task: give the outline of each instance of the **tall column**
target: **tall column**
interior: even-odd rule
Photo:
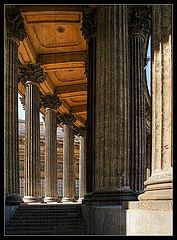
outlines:
[[[46,127],[45,136],[45,195],[44,202],[56,202],[57,200],[57,144],[57,126],[56,119],[57,109],[61,104],[61,102],[58,96],[54,95],[47,95],[47,96],[41,98],[41,106],[42,106],[46,109],[45,122],[45,129]]]
[[[45,76],[41,67],[38,65],[27,64],[29,65],[20,66],[19,70],[20,78],[24,80],[21,81],[25,81],[26,90],[25,107],[25,152],[24,175],[25,180],[24,193],[24,202],[36,202],[41,201],[40,196],[41,183],[40,178],[41,180],[40,171],[40,131],[39,108],[39,84],[45,80]]]
[[[60,116],[59,117],[59,118],[63,125],[63,195],[62,202],[66,203],[69,202],[73,202],[73,201],[75,197],[75,192],[74,173],[74,142],[73,127],[73,123],[75,120],[74,116],[71,114],[64,114]]]
[[[172,127],[172,57],[172,6],[168,5],[153,5],[152,8],[152,172],[151,176],[144,184],[146,188],[144,189],[145,193],[139,196],[139,200],[171,200],[172,198]]]
[[[86,193],[86,127],[80,127],[76,129],[76,134],[79,136],[80,140],[80,147],[79,164],[79,197],[78,202],[81,203],[84,198],[84,196]]]
[[[150,9],[146,6],[129,6],[128,10],[129,28],[129,60],[130,72],[131,94],[131,101],[132,105],[131,109],[132,125],[132,165],[131,170],[132,182],[131,186],[134,191],[138,194],[142,191],[145,179],[146,153],[146,136],[145,113],[145,88],[144,65],[144,43],[146,35],[149,33],[150,27]]]
[[[128,49],[127,8],[125,5],[111,5],[109,6],[103,6],[99,7],[97,17],[96,61],[96,91],[95,111],[96,115],[95,120],[95,166],[94,175],[95,181],[94,192],[87,195],[84,199],[85,202],[101,202],[98,204],[117,204],[124,200],[135,200],[132,189],[130,187],[130,171],[131,149],[130,139],[131,141],[130,124],[131,120],[130,115],[130,104],[131,100],[129,96],[129,85],[127,60],[128,54]]]
[[[83,17],[83,21],[81,31],[82,29],[82,34],[86,40],[88,49],[88,59],[85,60],[85,70],[87,78],[87,131],[86,135],[87,135],[86,141],[87,141],[86,167],[86,192],[92,192],[94,188],[94,180],[95,158],[95,110],[96,82],[96,23],[97,11],[97,7],[84,7]]]
[[[4,124],[5,122],[4,131],[4,150],[5,162],[4,160],[5,168],[5,184],[6,204],[12,204],[12,205],[20,203],[22,200],[19,194],[19,167],[18,131],[18,48],[20,43],[26,36],[26,32],[22,17],[20,12],[16,9],[11,9],[5,8],[5,62],[5,67],[4,71],[5,75],[4,82]]]

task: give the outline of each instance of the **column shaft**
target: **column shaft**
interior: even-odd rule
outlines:
[[[143,185],[145,180],[144,177],[145,161],[146,157],[145,150],[145,130],[146,132],[145,125],[145,91],[144,80],[143,59],[143,55],[144,35],[136,33],[138,34],[133,34],[130,38],[129,42],[130,54],[130,77],[132,89],[132,152],[133,161],[132,168],[132,188],[137,192],[143,190]]]
[[[18,51],[19,41],[23,41],[26,36],[26,31],[24,27],[23,20],[19,11],[13,8],[9,9],[6,5],[5,12],[5,52],[4,56],[5,58],[4,71],[5,75],[4,82],[4,119],[5,126],[4,127],[4,137],[5,173],[5,184],[6,204],[19,204],[22,200],[19,194],[19,176],[18,137]]]
[[[74,164],[74,143],[73,130],[72,126],[68,124],[64,124],[63,127],[63,197],[62,202],[68,202],[73,201],[75,196],[74,195],[75,191],[74,190],[74,167],[73,162]]]
[[[5,110],[4,108],[5,114],[5,129],[4,127],[5,135],[5,142],[4,147],[5,147],[4,151],[5,155],[6,183],[6,194],[9,199],[10,195],[19,194],[19,178],[18,145],[18,44],[16,40],[7,37],[6,44],[6,58],[5,81],[5,92],[4,90],[5,98]]]
[[[84,196],[86,193],[86,137],[82,136],[80,136],[80,148],[79,165],[79,200],[77,201],[82,201],[83,198],[84,200]]]
[[[86,196],[84,201],[92,202],[97,201],[111,203],[117,203],[123,200],[134,199],[133,192],[130,188],[130,157],[131,153],[130,130],[130,99],[127,61],[128,51],[127,6],[103,6],[99,7],[97,17],[96,57],[96,80],[95,123],[95,162],[94,177],[95,179],[94,192]]]
[[[39,90],[38,85],[33,83],[34,82],[27,82],[26,85],[26,99],[25,110],[26,108],[25,115],[25,154],[24,175],[25,179],[24,194],[24,200],[25,202],[38,201],[38,197],[40,196],[40,145],[40,133],[39,110]]]
[[[57,138],[57,134],[56,115],[56,111],[52,109],[48,108],[46,109],[45,122],[46,129],[45,134],[45,151],[46,155],[45,160],[45,197],[44,201],[48,202],[55,201],[56,201],[57,195],[57,165],[56,167],[57,161],[57,148],[56,144]]]

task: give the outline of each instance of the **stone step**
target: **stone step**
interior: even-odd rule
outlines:
[[[81,206],[76,205],[76,206],[69,207],[63,206],[58,208],[58,206],[34,206],[24,205],[19,207],[13,217],[6,230],[6,235],[65,235],[71,235],[75,234],[77,235],[81,235],[85,234],[85,227],[81,212]]]
[[[28,223],[26,224],[30,223],[28,224],[36,223],[40,223],[42,224],[49,223],[47,224],[54,223],[52,224],[57,223],[55,224],[60,223],[69,223],[76,222],[78,223],[83,221],[82,217],[74,218],[61,218],[53,219],[53,216],[52,218],[44,219],[46,218],[40,219],[25,219],[24,217],[23,221],[21,218],[16,219],[16,218],[12,220],[9,224],[9,225],[12,224],[23,224]]]
[[[30,232],[32,231],[17,231],[13,232],[9,231],[6,231],[6,235],[28,235],[26,236],[35,235],[47,235],[45,236],[50,235],[86,235],[86,232],[84,231],[76,231],[72,230],[74,231],[56,231],[52,232],[46,231],[38,231],[32,232],[34,231]]]
[[[32,231],[36,232],[34,231],[46,230],[51,231],[72,230],[77,230],[81,229],[84,230],[85,228],[85,226],[83,225],[78,224],[80,225],[73,224],[75,225],[60,225],[56,226],[52,225],[39,226],[38,224],[38,226],[34,225],[28,226],[9,226],[7,230],[10,231],[10,230],[13,231]]]

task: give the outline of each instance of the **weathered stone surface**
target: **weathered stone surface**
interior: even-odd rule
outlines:
[[[172,38],[171,31],[172,7],[169,5],[157,5],[152,7],[152,18],[153,22],[152,27],[152,37],[153,41],[152,46],[153,57],[152,74],[152,172],[151,176],[145,183],[145,193],[139,196],[139,200],[165,200],[172,199],[172,73],[171,69],[172,63],[171,61],[172,57]]]

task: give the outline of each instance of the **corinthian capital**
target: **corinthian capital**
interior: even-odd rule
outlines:
[[[84,7],[83,16],[83,20],[81,29],[82,33],[82,34],[87,41],[90,37],[92,37],[96,35],[96,18],[97,8],[91,8],[87,6]]]
[[[128,15],[129,33],[131,35],[136,34],[140,34],[145,35],[149,33],[151,29],[151,7],[147,5],[139,6],[135,5],[133,6],[128,6]]]
[[[73,125],[73,124],[76,120],[77,119],[73,116],[75,115],[69,114],[64,113],[63,115],[58,115],[58,118],[61,123],[65,125]]]
[[[23,18],[22,18],[20,10],[16,9],[10,9],[6,8],[5,12],[5,16],[7,29],[7,33],[8,37],[16,38],[17,40],[21,41],[25,40],[24,39],[27,35],[25,27]]]
[[[28,65],[23,65],[19,66],[19,75],[20,79],[22,82],[23,83],[29,82],[38,83],[43,83],[41,82],[45,81],[46,75],[43,70],[43,68],[41,68],[39,64],[26,64]]]
[[[74,129],[74,135],[85,137],[86,135],[86,127],[78,127],[74,126],[73,131]]]
[[[60,99],[57,95],[45,95],[47,96],[43,96],[39,97],[41,98],[41,104],[40,102],[41,107],[47,108],[56,109],[61,106],[62,103]]]

